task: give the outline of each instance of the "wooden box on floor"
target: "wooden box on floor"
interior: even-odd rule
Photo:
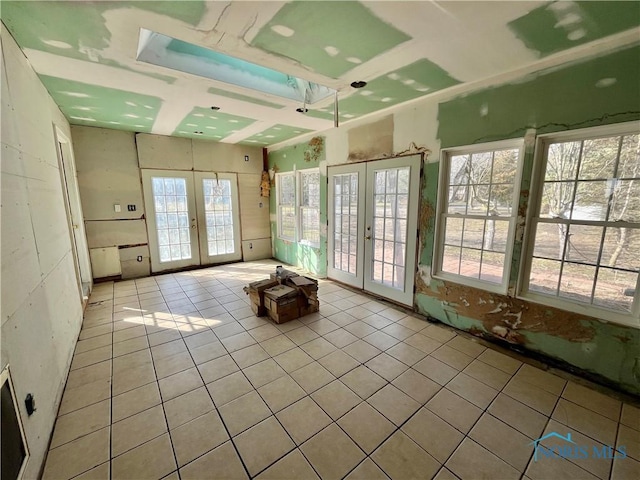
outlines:
[[[284,285],[278,285],[264,291],[264,300],[268,316],[276,323],[281,324],[299,318],[300,314],[299,306],[298,291],[294,288]]]
[[[265,306],[265,302],[264,291],[277,285],[279,282],[269,279],[258,281],[251,283],[243,289],[249,296],[251,301],[251,308],[256,316],[263,316],[267,315],[267,310]]]

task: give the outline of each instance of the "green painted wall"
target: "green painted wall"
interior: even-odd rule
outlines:
[[[327,214],[327,181],[326,172],[320,169],[320,248],[315,248],[293,242],[278,239],[278,233],[276,216],[277,208],[277,191],[274,185],[271,190],[270,201],[270,212],[272,212],[271,230],[274,258],[288,264],[300,267],[308,272],[320,277],[325,277],[327,270],[327,238],[326,234]],[[324,145],[325,141],[324,137],[315,137],[308,143],[301,143],[269,153],[268,163],[270,168],[274,168],[277,172],[289,172],[295,170],[300,170],[319,167],[320,162],[325,161],[326,157]],[[319,143],[322,148],[317,148]]]
[[[501,327],[507,341],[577,367],[633,393],[640,394],[640,329],[608,323],[600,320],[468,287],[429,278],[433,255],[439,163],[431,163],[426,166],[422,201],[421,250],[419,256],[419,267],[423,275],[418,281],[418,291],[415,300],[417,310],[454,327],[491,337],[498,337],[492,328]],[[476,92],[440,104],[438,137],[443,148],[520,137],[529,129],[536,129],[537,134],[615,123],[640,119],[640,46],[635,46],[608,55],[528,77],[518,82]],[[533,164],[533,148],[527,148],[521,190],[520,206],[526,209]],[[511,288],[519,274],[522,244],[516,241],[511,269]],[[513,314],[521,315],[518,328],[511,328],[504,320],[513,320]],[[494,312],[498,304],[503,304],[500,312]]]

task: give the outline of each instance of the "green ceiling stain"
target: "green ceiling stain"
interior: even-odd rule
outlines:
[[[369,82],[367,86],[339,102],[339,108],[340,116],[343,121],[351,119],[419,97],[461,83],[437,65],[426,59],[422,59],[414,63],[379,77]],[[311,110],[308,115],[318,118],[324,118],[329,119],[333,118],[333,105],[321,110]]]
[[[136,70],[104,57],[102,51],[110,45],[111,33],[107,27],[104,13],[113,9],[128,9],[135,8],[171,17],[193,25],[197,24],[204,13],[206,7],[202,1],[120,1],[79,2],[73,1],[11,1],[3,0],[2,5],[2,20],[22,48],[38,50],[65,57],[94,62],[134,71],[169,83],[176,81],[174,77],[158,74],[151,74]]]
[[[182,121],[177,127],[173,134],[175,136],[194,138],[204,138],[219,141],[230,135],[239,131],[255,122],[254,119],[228,114],[202,107],[196,107]]]
[[[336,79],[359,64],[363,63],[403,42],[410,40],[409,36],[381,20],[360,3],[355,1],[321,2],[302,1],[288,3],[261,29],[251,43],[255,47],[292,59],[305,65],[317,72]]]
[[[71,124],[110,128],[122,130],[141,132],[150,132],[162,102],[160,98],[109,88],[96,86],[54,77],[40,75],[40,79]]]
[[[224,97],[238,100],[259,105],[279,109],[285,107],[282,105],[263,100],[258,99],[250,96],[237,93],[231,92],[221,89],[213,87],[208,88],[208,93],[210,93]]]
[[[525,44],[529,48],[537,51],[544,56],[560,51],[638,26],[640,22],[640,3],[633,1],[557,1],[537,8],[525,15],[507,24]]]
[[[284,141],[312,131],[313,130],[279,124],[271,127],[244,140],[239,143],[250,145],[261,145],[263,146],[270,145]]]

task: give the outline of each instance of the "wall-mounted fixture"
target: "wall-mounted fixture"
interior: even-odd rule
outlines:
[[[220,110],[220,107],[216,106],[211,106],[210,108],[213,110],[217,111]]]
[[[134,204],[128,204],[127,206],[127,210],[131,212],[136,211],[136,205]]]
[[[32,394],[30,393],[26,395],[25,401],[25,405],[27,412],[27,413],[30,417],[36,410],[35,404],[35,400]]]
[[[350,84],[351,86],[352,87],[357,89],[365,87],[367,84],[367,82],[363,81],[355,81]]]
[[[296,109],[296,112],[300,113],[304,113],[303,114],[308,112],[308,109],[306,108],[300,107]]]
[[[249,162],[249,155],[245,155],[244,157],[244,161],[247,162]]]

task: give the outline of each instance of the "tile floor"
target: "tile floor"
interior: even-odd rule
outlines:
[[[320,281],[320,312],[279,326],[253,315],[242,287],[250,281],[265,278],[276,265],[273,260],[225,266],[96,286],[90,299],[57,420],[44,473],[44,479],[230,479],[255,477],[261,479],[411,479],[556,479],[640,479],[640,408],[524,363],[441,326],[431,324],[328,281]],[[570,433],[579,445],[626,446],[626,459],[533,459],[532,440],[552,431]]]

